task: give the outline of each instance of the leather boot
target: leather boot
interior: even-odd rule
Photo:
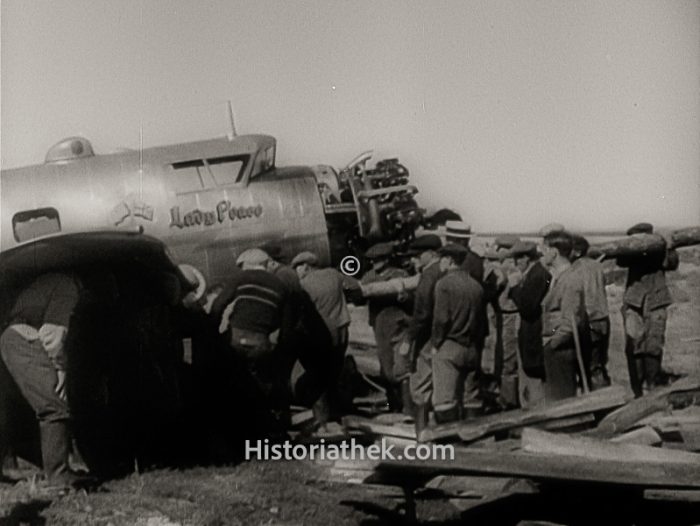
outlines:
[[[416,436],[419,437],[422,431],[427,428],[429,423],[430,405],[429,403],[424,403],[422,404],[415,404],[414,421],[415,422]]]
[[[400,391],[402,403],[402,411],[405,415],[413,417],[415,412],[414,404],[412,399],[410,387],[410,383],[407,378],[400,383]]]
[[[49,485],[63,485],[70,481],[71,475],[68,462],[69,450],[70,445],[67,424],[65,421],[48,422],[44,421],[40,423],[40,434],[43,468]]]

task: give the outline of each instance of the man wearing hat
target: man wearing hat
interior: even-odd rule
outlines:
[[[665,252],[660,252],[631,257],[621,257],[617,259],[617,265],[628,268],[627,286],[623,297],[623,315],[626,339],[625,352],[627,358],[631,387],[636,397],[641,396],[645,387],[650,390],[663,382],[661,367],[667,317],[667,308],[672,302],[664,271],[677,269],[680,262],[676,250],[670,249]],[[627,230],[628,235],[653,233],[653,226],[648,223],[640,223]]]
[[[284,263],[284,257],[282,253],[282,249],[279,244],[273,242],[269,242],[259,247],[269,255],[269,259],[266,268],[270,272],[275,276],[280,279],[289,291],[295,293],[299,291],[301,287],[298,276],[294,269]]]
[[[437,423],[443,423],[457,420],[461,418],[463,411],[462,401],[465,382],[468,373],[475,371],[478,367],[480,358],[479,346],[482,341],[482,330],[480,326],[480,315],[483,310],[483,290],[464,268],[463,264],[468,252],[466,248],[457,244],[449,243],[439,250],[441,256],[440,267],[445,274],[436,284],[431,341],[433,348],[432,352],[433,388],[432,402]]]
[[[542,302],[548,291],[551,281],[551,275],[540,262],[536,244],[530,241],[518,241],[510,250],[516,269],[507,274],[510,288],[509,295],[517,307],[520,319],[518,330],[519,399],[522,407],[531,407],[544,400],[544,366],[542,330]]]
[[[551,233],[544,237],[544,247],[543,262],[552,269],[553,279],[552,284],[543,301],[543,352],[545,375],[545,396],[547,401],[551,402],[576,395],[578,366],[575,330],[580,340],[584,340],[588,332],[582,286],[578,277],[572,269],[570,259],[574,241],[567,231]]]
[[[318,258],[314,253],[306,251],[298,254],[293,258],[291,265],[298,275],[303,289],[307,293],[330,334],[331,344],[327,351],[329,355],[329,368],[326,372],[329,388],[314,405],[313,410],[317,423],[323,430],[330,419],[337,418],[342,408],[338,386],[343,366],[348,343],[348,332],[350,321],[350,316],[345,299],[342,276],[336,269],[328,267],[324,268],[319,267]],[[322,341],[313,341],[307,343],[313,346],[323,346]],[[318,334],[317,330],[312,332]]]
[[[394,348],[404,339],[411,306],[406,295],[398,294],[368,299],[369,323],[374,331],[380,365],[381,375],[387,389],[387,396],[389,407],[392,412],[399,412],[404,411],[412,413],[408,383],[400,381],[394,374]],[[393,245],[389,243],[378,243],[369,248],[365,254],[365,258],[371,262],[372,267],[361,279],[361,284],[366,284],[398,278],[409,277],[407,272],[391,264],[391,259],[393,255]]]
[[[225,336],[236,357],[246,364],[276,421],[275,425],[282,430],[290,423],[289,411],[290,399],[288,387],[290,372],[296,357],[285,352],[288,348],[283,339],[289,334],[289,320],[285,315],[288,297],[284,284],[267,270],[270,255],[258,248],[252,248],[241,253],[236,262],[241,269],[225,284],[221,293],[213,303],[211,313],[219,327],[219,333]]]
[[[519,406],[518,393],[518,341],[517,337],[518,323],[518,309],[509,295],[510,287],[507,280],[507,276],[514,268],[514,263],[510,253],[512,247],[519,239],[514,236],[500,236],[495,239],[494,246],[488,249],[485,254],[485,265],[484,290],[487,306],[489,325],[489,335],[485,342],[485,348],[493,355],[493,374],[498,379],[500,388],[499,402],[502,406],[511,408]]]
[[[602,264],[588,257],[589,242],[582,235],[573,234],[572,269],[581,278],[590,338],[581,340],[583,358],[586,363],[590,379],[591,390],[595,390],[610,385],[610,380],[606,369],[610,332],[610,323],[604,274]]]
[[[457,244],[467,249],[466,255],[462,263],[463,268],[475,279],[480,286],[484,287],[484,263],[482,258],[470,249],[471,227],[467,223],[460,221],[447,221],[445,225],[446,229],[446,242]],[[482,310],[479,316],[480,336],[481,340],[476,342],[479,355],[479,366],[475,370],[470,372],[466,380],[465,395],[466,402],[474,411],[478,411],[481,405],[479,398],[479,379],[481,372],[481,356],[484,345],[484,341],[489,334],[488,320],[485,302],[482,302]],[[495,295],[494,291],[486,292],[486,296]]]
[[[413,372],[410,376],[410,385],[411,397],[415,407],[415,418],[417,433],[427,426],[432,394],[432,350],[431,338],[434,304],[434,296],[435,286],[441,275],[439,250],[443,244],[436,234],[426,234],[415,239],[408,248],[415,270],[421,274],[415,293],[412,315],[409,320],[405,339],[399,347],[399,363],[409,363],[403,370]],[[402,377],[399,373],[398,378]]]

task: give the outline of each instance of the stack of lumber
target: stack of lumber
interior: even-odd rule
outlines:
[[[614,386],[552,404],[527,410],[514,410],[447,425],[431,427],[416,438],[422,442],[450,442],[454,449],[454,459],[407,460],[403,459],[344,463],[341,470],[344,478],[365,483],[398,485],[406,489],[434,487],[436,478],[449,477],[452,496],[459,493],[454,486],[457,480],[477,480],[484,477],[494,478],[498,495],[510,493],[501,489],[504,481],[523,481],[536,484],[565,481],[595,485],[614,485],[623,488],[635,488],[649,499],[700,503],[700,377],[688,377],[631,401],[622,388]],[[415,433],[406,421],[349,417],[343,421],[347,429],[400,445],[415,442]],[[479,489],[465,486],[460,494],[485,499],[495,498],[487,483]]]

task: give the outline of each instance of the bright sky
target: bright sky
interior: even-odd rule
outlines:
[[[552,220],[580,230],[612,230],[646,219],[660,226],[683,226],[700,223],[700,1],[457,0],[345,1],[176,0],[1,0],[1,137],[2,168],[42,162],[47,149],[64,136],[83,135],[91,140],[97,153],[173,142],[199,139],[226,134],[225,100],[232,99],[239,133],[267,133],[278,137],[278,164],[329,164],[340,167],[361,151],[375,149],[375,160],[396,155],[409,169],[424,207],[455,207],[479,231],[536,229]]]

